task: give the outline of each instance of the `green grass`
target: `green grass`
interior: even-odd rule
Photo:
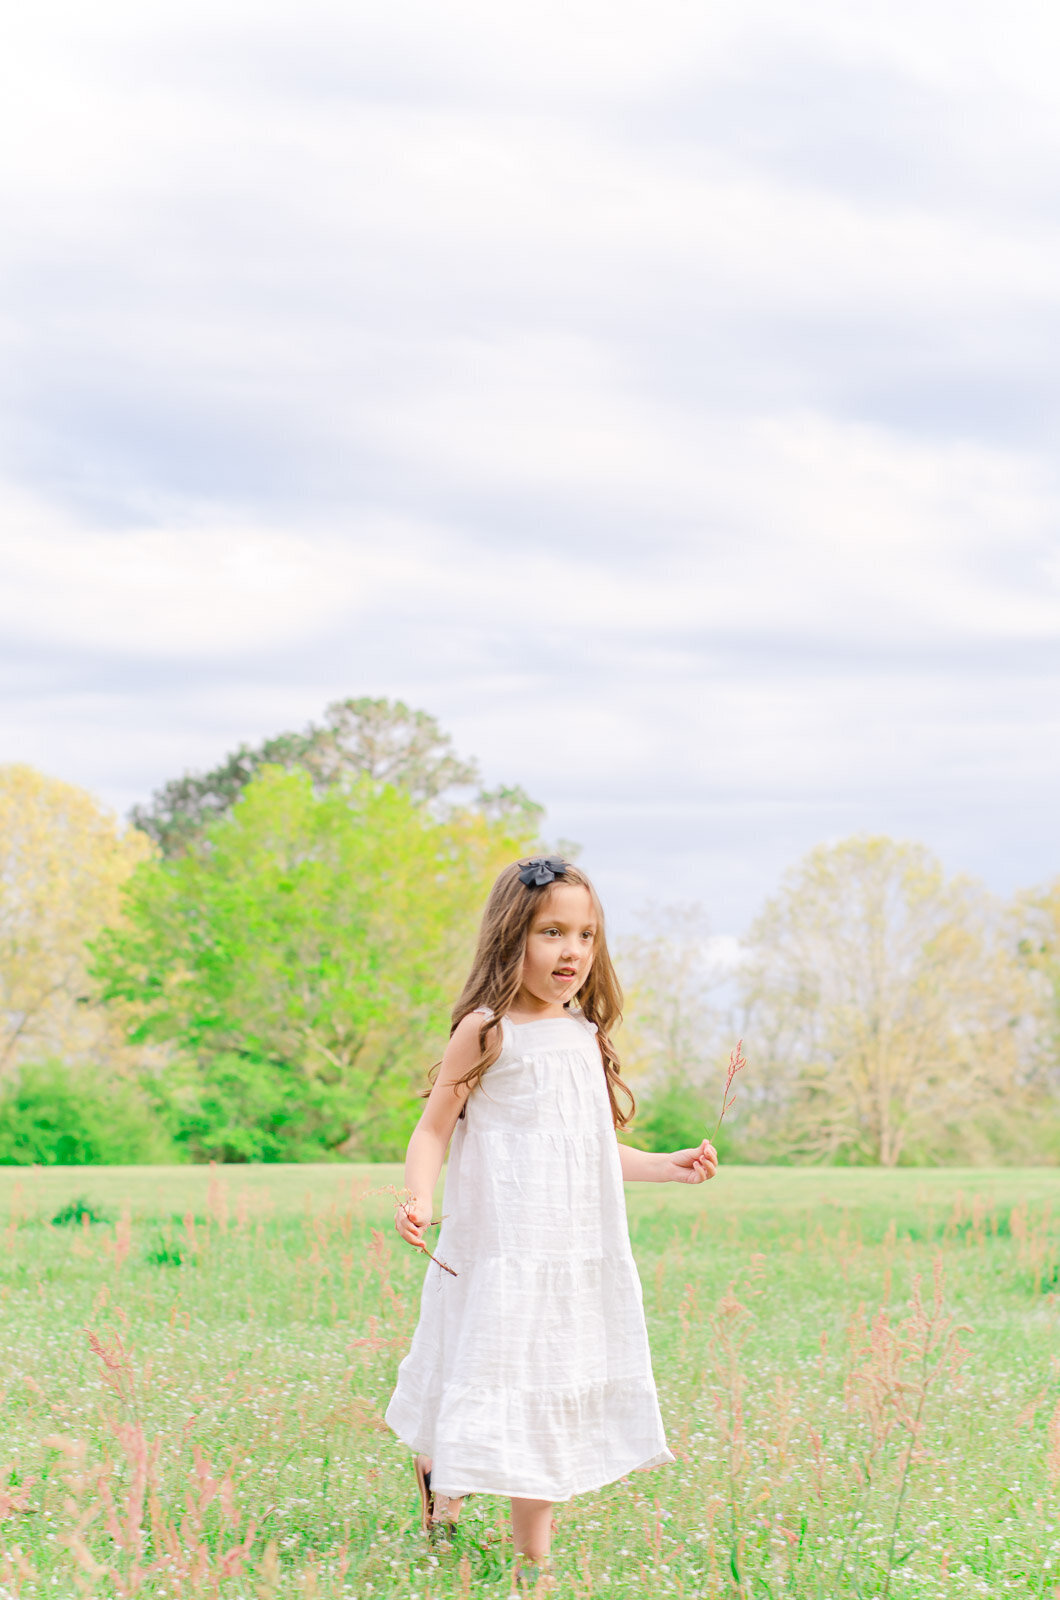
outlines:
[[[704,1189],[630,1186],[629,1208],[663,1409],[677,1463],[558,1508],[555,1559],[559,1595],[804,1597],[887,1596],[891,1600],[1060,1595],[1060,1171],[898,1171],[730,1168]],[[429,1554],[418,1531],[409,1455],[381,1423],[396,1367],[414,1326],[424,1263],[393,1235],[387,1185],[401,1183],[398,1167],[319,1167],[0,1170],[0,1597],[23,1596],[384,1597],[507,1594],[506,1504],[480,1497],[470,1503],[453,1553]],[[910,1316],[909,1301],[918,1274],[927,1300],[924,1316]],[[937,1265],[944,1299],[936,1314],[931,1295]],[[909,1427],[923,1399],[911,1457]]]

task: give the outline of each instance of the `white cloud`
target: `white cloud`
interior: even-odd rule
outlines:
[[[575,593],[578,613],[601,624],[761,631],[775,625],[796,636],[812,630],[845,639],[943,638],[1048,637],[1060,632],[1060,488],[1046,466],[1027,452],[962,441],[913,439],[889,430],[811,413],[737,418],[648,399],[631,388],[628,376],[581,343],[521,339],[489,346],[452,348],[446,381],[410,394],[374,418],[366,411],[354,430],[403,460],[466,490],[520,492],[571,505],[569,546],[548,540],[572,578],[552,599],[552,614],[564,615]],[[635,573],[582,554],[575,520],[634,510],[647,525],[658,560]]]
[[[1051,638],[1060,632],[1059,497],[1036,463],[1017,453],[943,441],[921,442],[814,415],[737,421],[647,404],[579,352],[528,349],[485,352],[471,383],[415,398],[376,425],[377,442],[415,473],[439,473],[466,489],[545,495],[570,533],[547,528],[520,541],[474,539],[468,531],[363,508],[349,528],[278,529],[235,520],[224,507],[178,506],[152,526],[113,531],[92,527],[14,490],[0,493],[0,627],[24,639],[121,655],[237,657],[253,648],[286,648],[337,625],[389,616],[433,615],[458,627],[517,603],[519,585],[545,584],[548,625],[575,624],[653,644],[660,629],[722,638],[817,637],[868,644]],[[579,513],[605,520],[638,512],[650,531],[614,561],[576,531]]]
[[[1060,106],[1053,81],[1058,19],[1027,0],[998,15],[986,2],[849,7],[834,0],[564,5],[548,0],[531,16],[479,1],[394,7],[106,0],[92,9],[45,0],[13,15],[0,68],[0,182],[8,304],[3,313],[0,637],[15,686],[0,724],[0,747],[129,800],[186,765],[206,765],[237,741],[303,722],[337,693],[395,693],[435,710],[496,780],[519,781],[553,806],[552,825],[621,866],[619,838],[648,833],[645,892],[662,899],[725,881],[739,907],[789,851],[849,825],[956,837],[1008,879],[1029,869],[998,816],[1018,793],[1045,805],[1055,786],[1056,682],[1049,652],[1060,628],[1060,494],[1051,436],[1058,395],[1048,356],[1060,334]],[[1044,821],[1030,843],[1043,863],[1056,844]]]
[[[304,642],[314,632],[391,606],[404,583],[421,572],[414,548],[400,530],[378,519],[364,527],[360,539],[306,538],[295,533],[233,523],[222,511],[202,509],[173,518],[169,525],[113,532],[85,526],[14,493],[0,499],[0,631],[28,642],[127,658],[185,657],[225,661],[258,649],[281,649]]]

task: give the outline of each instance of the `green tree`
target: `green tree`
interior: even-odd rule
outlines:
[[[268,765],[306,771],[317,788],[341,787],[365,777],[401,789],[416,803],[433,803],[448,794],[477,784],[477,768],[456,755],[450,738],[427,712],[410,708],[404,702],[362,697],[336,701],[327,707],[322,724],[311,723],[301,732],[282,732],[253,747],[243,743],[213,770],[172,780],[156,791],[149,806],[133,808],[130,817],[135,826],[154,840],[167,857],[181,854],[202,838],[208,824],[229,811],[253,777]],[[491,798],[526,804],[520,790],[510,790]]]
[[[800,1157],[893,1164],[914,1155],[918,1161],[956,1152],[977,1160],[998,1154],[991,1130],[1003,1133],[1010,1110],[1030,1086],[1024,1026],[1027,991],[1007,946],[1003,916],[984,891],[967,879],[948,877],[925,848],[880,837],[859,837],[812,851],[785,879],[777,896],[768,902],[751,930],[742,981],[748,1056],[755,1062],[762,1114],[780,1150]]]
[[[512,829],[512,807],[502,806],[500,819],[476,806],[435,814],[407,790],[368,777],[320,789],[307,772],[265,768],[247,784],[229,814],[207,825],[203,840],[180,856],[144,864],[126,887],[124,927],[107,931],[95,944],[95,973],[105,996],[129,1008],[137,1041],[164,1040],[177,1049],[180,1066],[158,1087],[174,1137],[200,1159],[298,1159],[329,1152],[395,1153],[416,1111],[410,1087],[445,1041],[445,1018],[469,956],[477,917],[496,871],[528,846],[532,835]]]

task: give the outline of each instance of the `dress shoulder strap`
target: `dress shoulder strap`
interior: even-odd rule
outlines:
[[[509,1020],[506,1016],[496,1019],[496,1015],[492,1009],[486,1006],[476,1008],[469,1014],[481,1016],[489,1020],[497,1020],[499,1024],[502,1050],[511,1048],[513,1037]]]

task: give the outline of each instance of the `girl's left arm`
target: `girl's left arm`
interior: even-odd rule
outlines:
[[[718,1165],[717,1153],[710,1140],[704,1139],[698,1146],[669,1153],[649,1152],[622,1144],[618,1145],[622,1175],[625,1181],[702,1183],[715,1175]]]

